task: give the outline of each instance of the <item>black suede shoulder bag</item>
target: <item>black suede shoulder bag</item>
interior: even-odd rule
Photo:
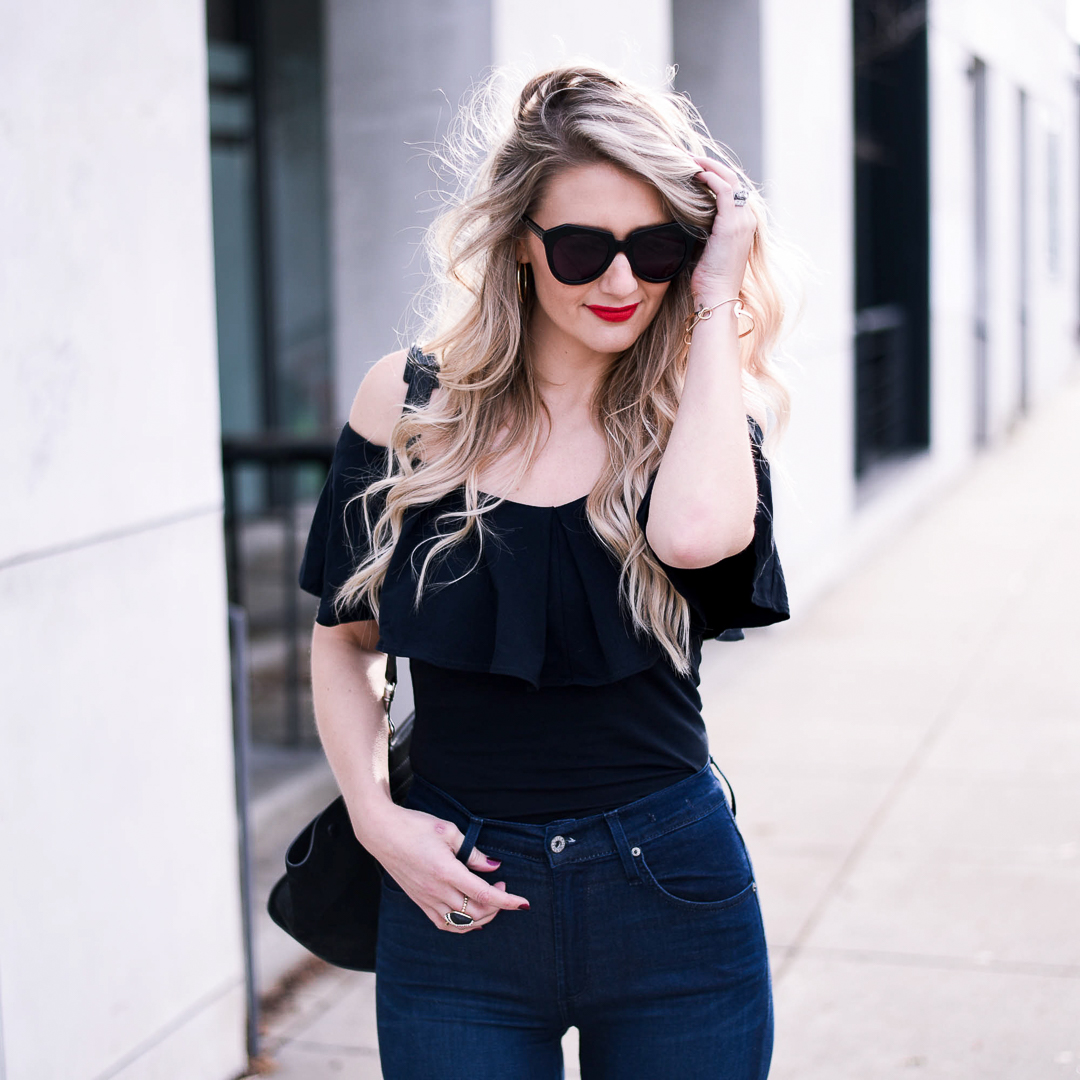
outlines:
[[[286,872],[273,887],[268,900],[268,911],[273,921],[314,955],[334,965],[355,970],[374,971],[382,870],[376,860],[356,839],[343,797],[339,796],[301,830],[286,851]],[[389,770],[391,793],[395,802],[402,803],[412,779],[409,750],[413,726],[414,712],[396,725],[390,718],[390,707],[396,686],[396,658],[388,654],[384,704],[389,733]]]

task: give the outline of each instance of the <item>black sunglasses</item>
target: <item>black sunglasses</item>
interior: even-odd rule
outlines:
[[[605,272],[619,252],[624,252],[635,275],[645,282],[661,283],[673,280],[687,264],[702,239],[678,222],[637,229],[620,242],[610,231],[571,224],[566,224],[545,230],[524,214],[523,222],[544,244],[548,265],[554,277],[564,284],[579,285],[588,283],[598,278]]]

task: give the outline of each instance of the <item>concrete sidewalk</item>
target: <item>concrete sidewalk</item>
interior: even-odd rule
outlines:
[[[1073,385],[974,466],[959,485],[791,624],[749,635],[742,645],[709,645],[701,671],[713,751],[737,790],[739,823],[754,857],[775,974],[777,1037],[772,1080],[868,1080],[897,1076],[1029,1080],[1080,1075],[1080,421],[1080,386]],[[334,972],[312,981],[270,1029],[268,1042],[282,1080],[378,1077],[371,977]]]

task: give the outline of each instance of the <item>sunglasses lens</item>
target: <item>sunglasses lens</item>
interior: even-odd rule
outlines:
[[[607,259],[609,252],[608,245],[604,237],[592,233],[582,232],[566,233],[556,241],[551,250],[551,258],[552,268],[558,276],[568,282],[583,282],[597,276]]]
[[[660,280],[666,280],[675,276],[685,260],[690,239],[682,229],[675,227],[651,231],[634,239],[632,254],[634,264],[639,275]]]

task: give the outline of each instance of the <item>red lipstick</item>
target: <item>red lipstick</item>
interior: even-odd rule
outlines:
[[[628,306],[615,308],[597,305],[587,305],[588,309],[601,319],[611,322],[622,322],[631,318],[636,310],[638,304],[633,304]]]

